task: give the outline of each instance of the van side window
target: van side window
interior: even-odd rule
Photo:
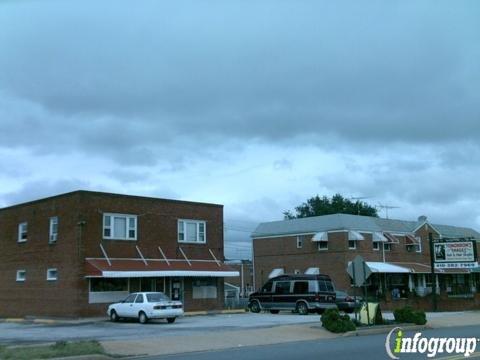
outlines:
[[[325,284],[326,284],[327,291],[333,292],[334,291],[334,287],[331,281],[329,280],[325,280]]]
[[[308,281],[296,281],[294,284],[294,288],[293,292],[296,294],[307,294],[309,291],[309,286]]]
[[[324,280],[318,280],[319,290],[319,292],[325,292],[327,291],[327,287]]]
[[[274,282],[270,281],[268,282],[262,287],[261,292],[264,293],[268,293],[272,292],[272,287],[273,283]]]
[[[275,293],[278,294],[289,294],[290,292],[290,288],[291,282],[289,281],[280,281],[275,283]]]

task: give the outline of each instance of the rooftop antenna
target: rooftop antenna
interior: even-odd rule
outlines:
[[[372,198],[369,196],[366,196],[362,197],[349,197],[350,200],[355,200],[356,203],[357,201],[357,215],[360,215],[360,206],[361,202],[360,200],[368,199]]]
[[[395,209],[400,208],[399,206],[383,205],[379,203],[377,206],[377,208],[380,208],[381,210],[385,210],[386,214],[386,219],[389,219],[389,212],[388,214],[389,209]]]

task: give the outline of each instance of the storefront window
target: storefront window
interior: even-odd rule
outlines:
[[[106,278],[92,278],[90,284],[90,291],[95,292],[128,291],[128,279],[110,278],[104,279]]]

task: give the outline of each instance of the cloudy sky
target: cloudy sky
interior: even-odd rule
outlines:
[[[242,0],[222,1],[30,1],[14,0],[0,2],[0,206],[76,189],[85,189],[220,203],[225,205],[228,256],[236,257],[248,255],[248,232],[260,221],[281,219],[283,211],[292,208],[313,195],[367,196],[370,203],[400,206],[389,213],[390,217],[410,220],[424,214],[437,223],[480,227],[480,1],[252,1]]]

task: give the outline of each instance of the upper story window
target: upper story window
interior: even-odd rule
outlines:
[[[47,280],[50,281],[56,281],[58,278],[58,273],[56,268],[49,268],[47,271]]]
[[[328,242],[326,241],[321,241],[317,242],[317,247],[319,251],[324,250],[328,250]]]
[[[28,224],[27,222],[23,222],[18,225],[18,242],[25,242],[27,241],[28,231]]]
[[[16,277],[16,281],[19,282],[24,282],[26,279],[26,270],[17,270]]]
[[[137,216],[133,215],[114,214],[110,213],[105,213],[103,217],[103,239],[124,240],[137,240]]]
[[[302,248],[303,246],[303,236],[297,236],[296,240],[297,248],[298,249]]]
[[[349,249],[353,250],[357,248],[357,241],[355,240],[350,240],[349,239],[348,244]]]
[[[380,242],[376,241],[375,241],[372,243],[373,249],[374,250],[378,251],[380,248]]]
[[[178,242],[195,243],[206,243],[206,222],[197,220],[186,220],[182,219],[178,221]]]
[[[58,229],[58,217],[51,217],[49,221],[49,243],[54,243],[57,241]]]
[[[390,243],[384,243],[383,245],[384,251],[391,251],[392,247],[392,244]]]

